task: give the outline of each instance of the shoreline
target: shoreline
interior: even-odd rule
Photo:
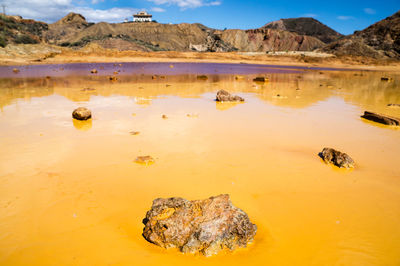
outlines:
[[[289,52],[275,55],[267,54],[244,54],[241,52],[228,52],[218,53],[206,52],[202,53],[198,52],[178,52],[174,51],[158,52],[122,51],[111,49],[105,49],[95,45],[89,45],[79,50],[74,50],[67,48],[53,46],[23,45],[16,45],[0,52],[0,66],[16,66],[61,64],[82,63],[127,63],[142,62],[165,63],[219,63],[242,64],[269,65],[303,67],[330,68],[341,70],[368,71],[377,71],[400,72],[400,61],[389,61],[360,57],[339,57],[335,56],[325,57],[321,57],[318,52],[313,56],[303,56]]]

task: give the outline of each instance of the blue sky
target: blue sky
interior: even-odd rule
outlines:
[[[152,13],[154,19],[161,23],[201,23],[209,27],[221,29],[226,28],[250,29],[260,27],[269,22],[283,18],[289,18],[305,16],[315,18],[339,32],[345,34],[351,34],[355,30],[360,30],[400,10],[400,0],[362,1],[337,0],[333,1],[316,0],[310,1],[277,0],[271,1],[251,0],[247,1],[225,0],[0,0],[0,3],[6,3],[8,14],[18,14],[24,17],[50,22],[54,22],[71,11],[83,14],[89,21],[97,22],[101,21],[114,22],[121,22],[127,17],[131,18],[132,13],[142,10]]]

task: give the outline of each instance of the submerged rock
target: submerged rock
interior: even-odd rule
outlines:
[[[397,104],[394,103],[386,105],[389,107],[396,108],[400,108],[400,104]]]
[[[98,73],[97,69],[92,69],[91,72],[93,74],[97,74]]]
[[[184,253],[200,253],[206,256],[211,256],[226,248],[233,250],[239,247],[246,247],[248,243],[252,242],[257,230],[257,226],[250,222],[248,215],[240,209],[232,205],[228,195],[219,195],[208,199],[191,201],[181,198],[158,198],[153,201],[152,208],[148,211],[144,220],[145,227],[143,231],[143,235],[148,241],[164,248],[177,248]]]
[[[345,153],[336,150],[331,148],[324,148],[319,154],[319,155],[326,163],[330,163],[341,168],[354,168],[354,162],[352,158],[350,156]]]
[[[400,125],[400,119],[395,117],[388,116],[381,114],[366,111],[365,110],[364,115],[361,116],[362,118],[376,122],[387,125],[391,125],[398,126]]]
[[[18,72],[19,74],[20,70],[16,68],[13,68],[13,72],[17,74]]]
[[[241,97],[236,95],[232,95],[228,92],[224,90],[219,90],[217,93],[216,97],[216,101],[222,102],[229,101],[244,101],[244,98]]]
[[[88,109],[84,107],[79,107],[73,111],[72,116],[74,119],[81,120],[87,120],[91,118],[91,111]]]
[[[146,165],[150,165],[154,163],[155,161],[152,157],[147,155],[148,156],[138,156],[135,160],[136,163]]]

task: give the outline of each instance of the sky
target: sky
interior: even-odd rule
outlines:
[[[23,17],[43,21],[49,23],[55,22],[70,12],[80,13],[90,22],[123,22],[125,18],[132,20],[132,14],[141,11],[146,11],[152,14],[154,19],[161,23],[200,23],[212,28],[221,29],[249,29],[258,28],[269,22],[283,18],[312,17],[343,34],[351,34],[356,30],[361,30],[376,22],[389,16],[400,10],[400,0],[366,0],[362,1],[340,0],[331,1],[323,0],[301,1],[295,0],[276,0],[272,1],[252,0],[245,1],[231,0],[0,0],[0,4],[5,4],[6,14],[19,15]]]

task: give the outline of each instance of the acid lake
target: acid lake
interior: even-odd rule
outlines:
[[[400,130],[392,126],[385,126],[359,118],[367,110],[400,118],[400,109],[387,104],[400,104],[400,75],[380,72],[237,64],[140,63],[84,64],[0,67],[0,265],[400,265]],[[185,254],[173,249],[165,250],[146,241],[142,235],[144,226],[142,221],[155,198],[177,196],[192,200],[209,198],[220,194],[229,194],[234,205],[245,211],[258,228],[254,241],[246,248],[223,252],[213,257]],[[324,163],[317,155],[326,146],[348,153],[355,161],[355,169],[341,169]],[[246,99],[239,103],[222,103],[214,101],[216,93],[221,88]],[[72,120],[72,110],[81,106],[91,109],[92,119],[85,121]],[[155,160],[150,164],[139,164],[134,161],[139,156],[150,156]],[[257,76],[267,77],[270,81],[263,83],[252,81]],[[382,76],[394,78],[388,81],[381,81]],[[91,69],[97,69],[97,74],[90,74]]]

